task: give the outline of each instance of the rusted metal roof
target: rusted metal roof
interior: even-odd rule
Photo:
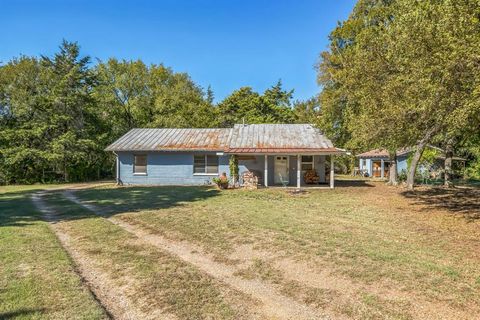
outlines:
[[[178,151],[184,150],[195,151],[224,151],[231,129],[190,129],[168,128],[160,129],[132,129],[105,149],[108,151]]]
[[[180,151],[184,150],[193,151],[197,150],[214,151],[222,151],[228,153],[286,153],[290,154],[303,153],[345,153],[342,149],[335,148],[330,140],[323,135],[318,129],[308,124],[257,124],[243,125],[239,124],[233,128],[201,129],[133,129],[109,146],[106,151]]]
[[[385,149],[374,149],[357,155],[358,158],[363,158],[388,159],[389,157],[389,152]],[[398,150],[397,151],[397,157],[400,156],[404,156],[415,150],[413,148],[405,147],[407,148],[402,148]],[[443,149],[433,146],[429,146],[427,147],[432,148],[438,151],[440,153],[435,157],[438,159],[445,159],[445,153]],[[458,161],[466,161],[466,159],[459,157],[454,156],[452,159]]]
[[[343,152],[343,150],[335,148],[330,140],[323,135],[320,130],[309,124],[248,124],[250,125],[236,124],[232,130],[228,145],[226,152],[233,153],[291,153],[308,152],[312,153],[321,152]]]
[[[357,157],[362,158],[388,158],[389,156],[389,154],[387,150],[385,149],[375,149],[357,155]],[[399,155],[397,151],[397,156]]]

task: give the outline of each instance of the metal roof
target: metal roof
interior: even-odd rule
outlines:
[[[227,152],[236,153],[277,153],[284,152],[288,153],[305,152],[315,152],[322,151],[327,152],[342,151],[333,147],[332,142],[321,133],[320,130],[309,124],[252,124],[246,125],[238,124],[233,127],[229,142]]]
[[[357,155],[356,157],[361,158],[389,159],[389,152],[385,149],[375,149]],[[402,148],[396,151],[398,157],[399,156],[404,156],[415,150],[412,148],[405,147],[407,148]],[[435,157],[438,159],[445,159],[445,153],[443,149],[433,146],[428,145],[430,146],[427,147],[437,150],[440,154],[439,154]],[[455,156],[451,158],[454,160],[461,161],[466,161],[466,159],[459,157]]]
[[[107,151],[175,151],[188,150],[223,151],[226,147],[226,143],[231,129],[190,129],[168,128],[160,129],[132,129],[123,136],[106,148]]]
[[[223,151],[229,153],[320,153],[344,153],[342,149],[335,148],[330,140],[323,135],[318,129],[308,124],[255,124],[245,125],[239,124],[231,128],[201,129],[133,129],[105,149],[109,151],[192,151],[196,150],[215,151]]]

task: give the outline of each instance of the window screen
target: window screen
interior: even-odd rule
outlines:
[[[205,155],[195,155],[194,158],[194,173],[206,173],[206,160]]]
[[[218,156],[214,155],[207,155],[207,161],[206,172],[209,173],[218,173]]]
[[[134,155],[134,173],[147,173],[147,156],[145,155]]]
[[[218,156],[214,155],[195,155],[194,158],[194,173],[199,173],[199,174],[203,173],[210,174],[218,174]]]

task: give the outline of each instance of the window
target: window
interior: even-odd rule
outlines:
[[[195,155],[194,158],[194,174],[218,174],[218,156],[214,155]]]
[[[366,164],[366,159],[362,159],[362,168],[365,169],[367,165]]]
[[[313,162],[313,156],[302,156],[302,170],[304,171],[309,170],[313,170],[314,167]]]
[[[134,155],[134,174],[147,174],[147,155]]]

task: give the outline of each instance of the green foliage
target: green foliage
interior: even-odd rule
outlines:
[[[235,180],[233,181],[238,181],[239,177],[239,172],[238,159],[237,155],[231,155],[229,160],[229,164],[230,176]]]
[[[219,177],[214,177],[212,180],[212,182],[216,184],[220,189],[227,189],[229,184],[229,183],[228,179],[226,175],[222,175]]]
[[[404,169],[398,174],[398,178],[397,178],[399,182],[405,182],[407,179],[407,173],[405,169]]]
[[[295,101],[293,104],[293,109],[295,121],[297,123],[303,124],[304,123],[308,123],[318,125],[320,118],[320,106],[318,98],[314,97],[303,101]]]
[[[110,59],[105,62],[99,61],[94,67],[90,63],[90,58],[81,56],[78,44],[64,41],[53,57],[43,56],[39,58],[21,56],[0,67],[0,184],[64,181],[82,181],[112,176],[113,170],[113,155],[104,151],[105,147],[132,128],[140,127],[202,127],[231,126],[244,120],[248,123],[279,123],[314,122],[318,112],[318,103],[314,100],[291,102],[293,91],[283,90],[281,81],[260,94],[247,87],[235,91],[216,106],[213,105],[214,94],[210,86],[205,93],[186,73],[177,73],[161,64],[146,65],[141,60],[133,61]]]
[[[291,107],[291,98],[294,91],[284,91],[280,80],[277,84],[266,90],[262,95],[254,91],[249,87],[243,87],[235,91],[218,104],[218,113],[219,125],[225,127],[230,127],[237,123],[241,123],[244,121],[251,124],[258,123],[294,123],[294,114]]]
[[[421,157],[418,163],[418,166],[423,168],[426,169],[431,169],[434,164],[440,153],[437,149],[430,147],[426,147],[423,152]],[[413,156],[414,150],[409,154],[409,156],[407,159],[407,166],[411,168],[411,164]],[[427,170],[422,171],[424,172],[418,172],[418,167],[417,170],[416,175],[420,176],[427,172],[429,171]]]
[[[82,181],[111,176],[113,169],[113,155],[104,151],[105,147],[130,129],[136,127],[210,127],[215,121],[216,110],[211,103],[213,92],[209,91],[206,98],[202,89],[194,83],[187,74],[176,73],[162,65],[146,65],[140,61],[121,61],[111,59],[104,63],[100,61],[94,68],[90,64],[90,57],[81,57],[79,45],[64,41],[59,50],[53,57],[44,56],[40,58],[22,57],[15,59],[0,67],[0,183],[23,183],[65,181]]]
[[[480,51],[480,25],[478,15],[478,1],[462,0],[421,1],[401,0],[390,1],[382,0],[359,0],[350,16],[331,33],[330,49],[322,53],[318,69],[318,80],[323,88],[320,98],[322,109],[319,125],[340,146],[344,146],[354,151],[381,147],[393,152],[399,148],[417,145],[418,149],[437,140],[439,136],[466,136],[477,130],[480,123],[479,75],[478,70]]]
[[[471,153],[473,159],[472,160],[469,167],[465,170],[464,174],[467,178],[476,180],[480,180],[480,145],[469,149]]]
[[[0,120],[1,124],[0,133],[0,166],[5,182],[25,183],[56,180],[60,177],[64,180],[83,180],[89,177],[98,177],[106,156],[101,152],[105,144],[103,126],[91,94],[95,79],[88,66],[90,57],[80,57],[78,44],[64,41],[60,47],[60,51],[51,58],[43,56],[39,59],[23,57],[11,61],[0,69],[2,81],[0,85]]]

